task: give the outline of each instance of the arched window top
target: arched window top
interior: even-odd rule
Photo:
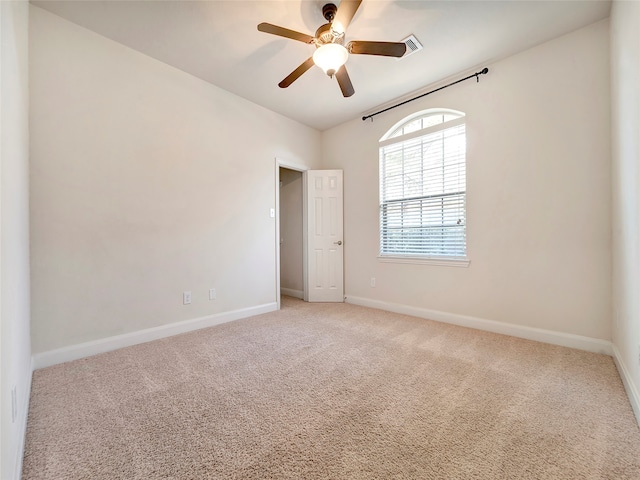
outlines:
[[[380,140],[382,142],[389,139],[398,137],[439,125],[458,119],[462,118],[466,115],[462,112],[450,109],[430,109],[415,113],[403,119],[392,127]]]

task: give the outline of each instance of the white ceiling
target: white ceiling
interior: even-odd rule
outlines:
[[[329,0],[133,1],[66,1],[48,0],[31,2],[51,12],[274,111],[322,131],[368,112],[385,103],[457,74],[468,72],[563,34],[608,17],[610,9],[610,0],[592,0],[548,1],[538,0],[486,1],[364,0],[347,31],[346,40],[400,41],[413,33],[425,48],[404,59],[358,55],[351,55],[346,65],[356,92],[352,97],[344,99],[335,79],[330,79],[315,66],[285,90],[276,85],[314,52],[314,46],[256,31],[258,22],[267,22],[312,35],[324,21],[320,9]]]

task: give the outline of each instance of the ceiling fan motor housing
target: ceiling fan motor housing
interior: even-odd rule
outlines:
[[[315,39],[316,47],[331,43],[343,44],[344,40],[344,34],[340,35],[336,35],[331,28],[331,22],[323,25],[318,28],[315,34]]]

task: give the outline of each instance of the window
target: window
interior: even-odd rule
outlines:
[[[429,260],[451,263],[469,264],[466,260],[466,148],[465,119],[463,113],[449,110],[430,110],[410,117],[394,127],[381,139],[379,152],[380,172],[380,258],[398,261]]]

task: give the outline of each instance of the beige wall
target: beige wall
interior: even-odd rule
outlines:
[[[614,1],[612,8],[611,18],[612,108],[612,131],[613,239],[613,303],[614,309],[613,342],[618,352],[618,359],[627,374],[628,388],[635,399],[636,414],[640,422],[640,194],[640,113],[640,2]]]
[[[0,477],[4,480],[17,480],[20,476],[21,457],[26,421],[31,376],[29,274],[29,223],[28,219],[29,201],[28,169],[29,165],[29,133],[28,122],[29,106],[28,53],[28,3],[1,1],[0,6],[0,251],[0,284],[1,418],[1,434]],[[12,390],[15,386],[16,418],[12,418]]]
[[[373,300],[607,340],[611,339],[611,262],[609,96],[609,21],[603,21],[488,66],[491,71],[479,81],[468,81],[376,117],[373,122],[356,119],[323,133],[323,167],[345,169],[345,262],[347,298]],[[410,114],[426,108],[452,108],[466,113],[468,144],[468,268],[378,262],[378,141],[395,123]],[[376,278],[376,288],[370,286],[371,276]]]
[[[283,293],[292,295],[302,298],[304,285],[303,284],[303,193],[302,172],[281,168],[280,173],[280,210],[281,268],[280,272],[281,278],[281,289],[285,289]]]
[[[312,167],[319,165],[320,133],[32,6],[31,11],[31,189],[33,344],[34,353],[201,317],[275,302],[275,220],[268,214],[275,205],[275,180],[274,161],[276,157]],[[192,291],[192,305],[182,306],[182,291]],[[208,300],[208,289],[217,288],[217,301]]]

